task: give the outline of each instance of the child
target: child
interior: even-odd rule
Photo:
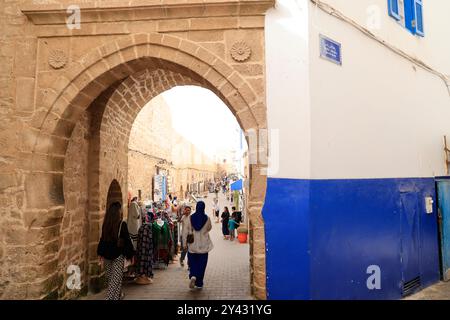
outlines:
[[[228,228],[229,226],[230,241],[233,241],[235,238],[235,230],[237,227],[236,219],[236,215],[234,214],[233,213],[229,221]]]

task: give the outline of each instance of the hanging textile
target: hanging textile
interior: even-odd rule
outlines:
[[[174,221],[174,230],[173,239],[174,255],[177,255],[178,253],[178,248],[179,230],[179,226],[177,221]]]
[[[153,258],[153,238],[152,225],[145,222],[140,228],[138,233],[137,252],[137,259],[136,270],[137,274],[146,276],[152,278],[153,276],[152,268]]]
[[[170,233],[169,240],[169,260],[171,260],[172,261],[175,254],[174,245],[174,223],[170,220],[168,220],[169,230],[169,235]]]
[[[170,233],[168,223],[164,221],[164,223],[161,227],[156,220],[152,225],[153,238],[154,250],[153,249],[154,255],[154,262],[163,261],[167,266],[169,263],[169,247]]]

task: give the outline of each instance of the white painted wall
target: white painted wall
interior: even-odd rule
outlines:
[[[345,23],[321,11],[310,4],[310,52],[311,138],[311,177],[316,179],[333,178],[431,177],[445,174],[444,155],[442,139],[444,134],[450,136],[450,96],[443,81],[390,51]],[[382,5],[383,27],[376,33],[391,43],[434,66],[446,74],[450,74],[450,42],[445,40],[450,38],[450,21],[440,20],[440,25],[431,18],[441,19],[444,12],[450,12],[450,1],[424,1],[426,35],[423,39],[414,36],[389,18],[384,0],[322,0],[333,5],[356,21],[364,22],[367,5],[374,3]],[[319,58],[319,32],[341,43],[343,47],[343,67]]]
[[[424,61],[431,66],[447,74],[450,74],[450,61],[449,57],[450,45],[450,23],[448,17],[450,10],[450,1],[444,0],[423,0],[424,7],[423,11],[424,19],[425,37],[420,37],[412,35],[406,28],[400,26],[398,22],[391,18],[388,14],[388,0],[322,0],[322,2],[332,6],[363,26],[370,29],[373,33],[381,37],[387,42],[400,48],[406,52]],[[325,29],[329,29],[330,25],[322,20],[317,15],[318,10],[311,6],[311,25]],[[379,28],[374,22],[379,19]],[[316,16],[319,20],[314,19]]]
[[[309,91],[309,61],[308,0],[278,0],[275,8],[268,11],[266,18],[266,73],[268,120],[269,130],[279,130],[279,145],[272,145],[271,150],[279,153],[270,158],[274,160],[278,159],[280,164],[272,166],[279,169],[269,174],[270,177],[283,178],[310,178],[310,114]]]
[[[444,82],[438,77],[424,70],[396,54],[349,25],[319,10],[308,0],[278,0],[275,8],[266,13],[266,41],[268,125],[271,130],[280,130],[279,159],[279,171],[269,176],[280,178],[342,179],[349,178],[431,177],[445,174],[444,153],[442,140],[444,135],[450,136],[450,97]],[[413,35],[388,15],[386,0],[321,0],[331,5],[387,42],[429,65],[444,74],[450,74],[450,31],[450,22],[446,18],[450,8],[450,1],[424,1],[424,19],[426,36],[422,38]],[[339,66],[319,58],[319,32],[343,44],[343,66]],[[379,28],[374,28],[373,22],[380,21]]]

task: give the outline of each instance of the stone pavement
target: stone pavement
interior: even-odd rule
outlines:
[[[188,287],[188,273],[186,263],[184,269],[180,266],[178,260],[174,264],[170,264],[166,270],[154,270],[154,282],[149,285],[139,285],[132,283],[124,284],[125,300],[145,300],[162,299],[185,300],[209,300],[207,299],[226,300],[234,299],[241,300],[247,300],[252,299],[250,289],[249,248],[249,244],[240,244],[236,239],[234,242],[223,240],[221,229],[221,223],[215,223],[213,218],[213,229],[210,234],[215,247],[210,253],[205,278],[205,284],[203,290],[190,290]],[[211,218],[212,204],[214,194],[208,194],[208,198],[202,199],[205,200],[207,213]],[[230,211],[232,206],[221,193],[219,196],[219,204],[221,208],[228,204]],[[87,299],[95,300],[104,298],[104,292],[96,295],[88,296]]]
[[[440,282],[436,284],[417,293],[406,298],[404,299],[407,300],[450,300],[450,282]]]

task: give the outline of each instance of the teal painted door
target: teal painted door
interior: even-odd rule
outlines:
[[[450,281],[450,180],[437,180],[439,218],[441,245],[441,250],[442,272],[444,281]]]

